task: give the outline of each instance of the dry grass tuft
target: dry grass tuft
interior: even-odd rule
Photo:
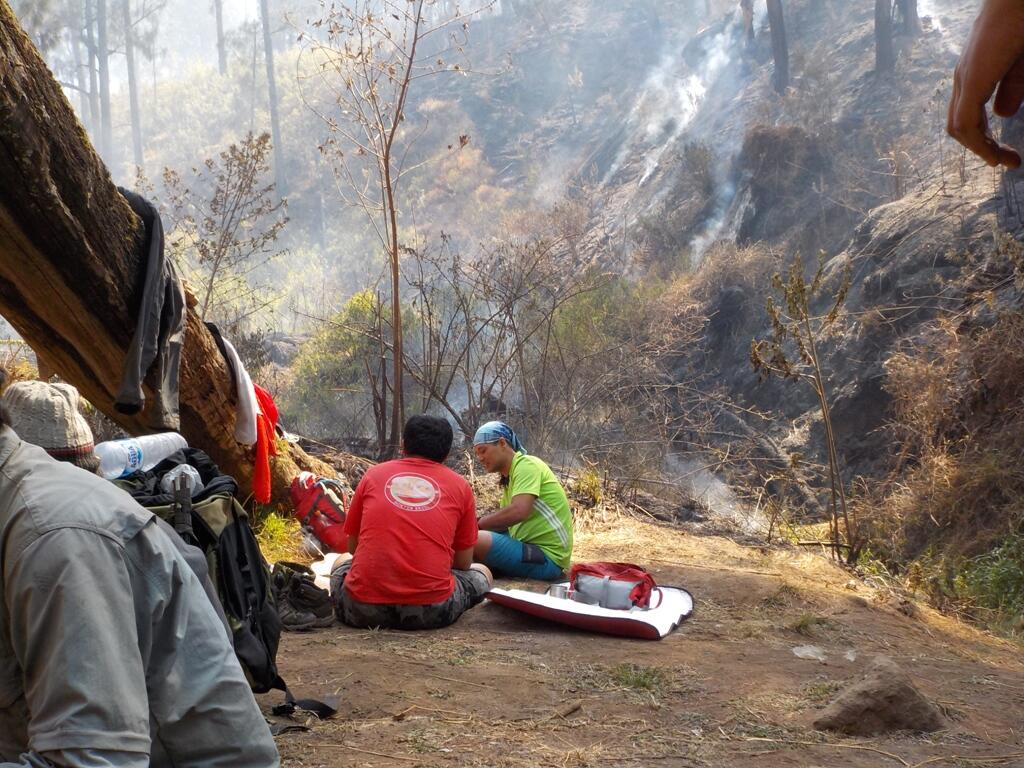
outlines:
[[[712,324],[721,323],[726,319],[720,316],[727,312],[739,316],[728,320],[733,325],[739,325],[741,321],[753,318],[763,311],[768,288],[771,284],[771,276],[782,269],[782,255],[760,245],[739,246],[720,240],[708,250],[700,267],[693,275],[688,288],[690,295],[702,302],[708,315],[712,317]],[[727,288],[734,298],[732,305],[723,306]]]
[[[832,627],[832,623],[828,618],[810,613],[802,613],[800,617],[790,624],[789,628],[798,634],[808,637],[813,637],[819,635],[819,629]]]
[[[776,591],[761,601],[761,606],[767,610],[782,610],[796,603],[802,599],[801,591],[796,587],[786,582],[782,582]]]
[[[1020,407],[1024,389],[1024,314],[1012,313],[1001,316],[992,326],[974,334],[958,334],[947,326],[942,334],[914,354],[897,355],[888,364],[888,386],[896,402],[896,430],[904,449],[901,458],[906,468],[902,481],[889,488],[881,512],[873,517],[886,549],[904,559],[913,559],[931,547],[956,556],[970,556],[989,549],[993,543],[1017,528],[1024,518],[1024,469],[1018,460],[1024,449],[1024,410]]]
[[[887,363],[887,388],[894,398],[895,418],[892,428],[899,450],[892,479],[878,489],[868,490],[859,501],[859,512],[872,532],[872,552],[892,570],[903,573],[909,587],[922,590],[937,605],[973,613],[983,604],[999,607],[1003,597],[983,594],[989,584],[1001,590],[1016,589],[1014,572],[1024,573],[1024,563],[1013,564],[1013,549],[1002,546],[1024,533],[1024,404],[1024,312],[1012,308],[993,313],[989,304],[973,321],[941,322],[914,348],[893,356]],[[990,564],[983,558],[1002,547],[1010,555]],[[974,573],[980,568],[999,567],[999,573]]]

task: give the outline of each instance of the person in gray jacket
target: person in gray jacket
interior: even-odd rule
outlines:
[[[0,410],[0,768],[167,768],[274,767],[280,764],[276,746],[231,647],[225,628],[178,547],[153,515],[112,484],[70,463],[56,461],[41,448],[20,440]]]

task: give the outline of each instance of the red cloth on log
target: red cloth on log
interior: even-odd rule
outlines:
[[[269,503],[271,496],[271,476],[269,462],[269,457],[278,455],[275,428],[280,415],[271,395],[264,388],[254,384],[254,389],[260,411],[257,415],[257,436],[253,476],[253,492],[255,500],[262,504]]]

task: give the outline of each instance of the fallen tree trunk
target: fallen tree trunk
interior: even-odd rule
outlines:
[[[5,0],[0,0],[0,312],[32,348],[43,353],[49,366],[78,389],[98,409],[133,435],[150,432],[149,411],[154,399],[151,382],[146,381],[146,409],[130,417],[113,408],[141,300],[145,263],[139,254],[144,227],[117,190],[62,91]],[[233,438],[236,398],[227,368],[214,340],[196,314],[190,296],[180,369],[181,431],[191,445],[202,448],[247,491],[252,486],[252,452]],[[330,469],[294,446],[282,446],[282,456],[272,462],[274,501],[285,500],[289,481],[302,467],[323,473]]]

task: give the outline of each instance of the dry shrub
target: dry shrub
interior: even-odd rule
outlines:
[[[769,288],[772,275],[780,270],[783,263],[782,254],[759,244],[741,246],[723,241],[719,241],[709,248],[701,265],[694,275],[692,281],[692,292],[696,298],[706,300],[714,297],[726,286],[738,286],[753,292],[765,293]]]
[[[701,200],[702,204],[712,199],[715,193],[716,180],[715,173],[716,160],[713,147],[705,142],[689,142],[683,147],[682,157],[684,172],[680,182],[686,184]]]
[[[739,178],[747,178],[755,214],[750,222],[745,222],[740,234],[745,239],[769,239],[785,236],[793,227],[806,223],[809,212],[820,206],[820,193],[816,192],[832,175],[831,153],[825,138],[810,133],[800,126],[792,125],[773,126],[756,125],[747,132],[735,167]]]
[[[637,220],[637,239],[640,244],[640,264],[647,273],[665,278],[690,270],[690,251],[693,240],[712,216],[718,203],[719,174],[716,170],[716,157],[712,146],[704,142],[688,142],[670,162],[681,167],[675,183],[667,193],[661,205],[651,214],[639,216]]]
[[[952,446],[944,450],[938,449],[927,452],[884,499],[882,507],[872,517],[875,543],[897,566],[928,552],[954,564],[958,559],[985,552],[1015,530],[1024,518],[1024,471],[1015,458],[1003,450],[972,446],[954,454]]]
[[[914,351],[894,355],[887,364],[887,388],[894,398],[895,417],[892,429],[901,449],[893,476],[881,487],[859,499],[859,509],[871,528],[873,549],[893,569],[905,572],[939,604],[953,604],[971,611],[974,603],[986,601],[986,596],[963,590],[964,577],[978,560],[1021,532],[1024,522],[1024,415],[1019,404],[1024,393],[1024,314],[1012,310],[998,315],[987,327],[960,329],[944,323]]]
[[[24,341],[13,339],[0,340],[0,392],[8,385],[16,381],[30,380],[38,378],[38,371],[33,352]]]
[[[1020,418],[1021,400],[1024,395],[1024,324],[1024,314],[1014,312],[1003,314],[992,328],[980,334],[973,346],[973,364],[979,384],[975,393],[974,412],[981,410],[995,420],[1011,420],[1015,422]]]
[[[767,293],[771,284],[771,276],[781,269],[781,255],[761,245],[738,246],[721,240],[709,249],[700,267],[690,281],[687,289],[690,296],[701,304],[701,312],[708,317],[712,332],[721,335],[738,330],[763,312]]]
[[[936,437],[942,432],[950,411],[950,404],[955,398],[953,381],[960,351],[960,342],[952,324],[942,323],[925,349],[910,353],[897,351],[885,364],[887,379],[886,388],[893,397],[894,420],[892,428],[903,448],[903,457],[910,451],[919,453],[933,446]]]
[[[778,194],[802,192],[804,183],[813,179],[813,175],[829,167],[828,154],[820,140],[798,125],[755,125],[746,133],[738,162],[741,170],[751,174],[751,182],[754,187],[774,191]]]

